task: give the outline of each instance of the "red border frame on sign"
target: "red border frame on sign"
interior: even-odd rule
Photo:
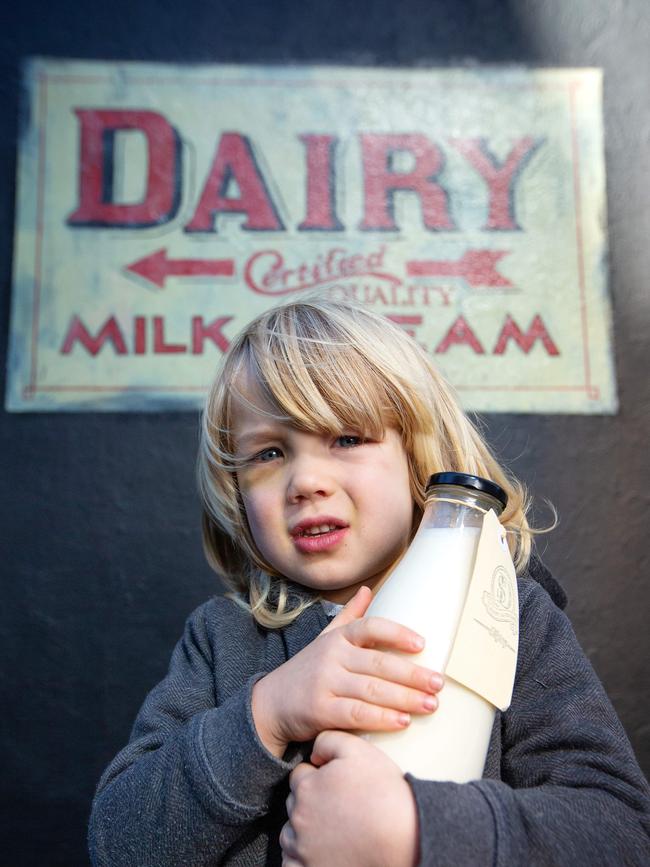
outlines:
[[[47,87],[49,83],[65,83],[88,84],[105,83],[106,78],[101,76],[49,75],[41,71],[38,75],[38,121],[39,125],[38,142],[37,208],[33,304],[32,309],[31,364],[29,383],[23,390],[24,399],[31,399],[38,393],[71,392],[104,394],[108,393],[139,392],[169,393],[180,392],[207,394],[207,388],[202,386],[104,386],[82,385],[39,386],[37,381],[38,363],[38,334],[40,327],[40,307],[46,162]],[[576,108],[576,93],[582,84],[575,79],[566,85],[540,84],[532,85],[537,89],[567,89],[570,121],[578,279],[581,321],[581,333],[583,349],[584,384],[547,386],[523,385],[467,385],[453,384],[457,391],[510,392],[584,392],[591,401],[600,398],[600,389],[591,382],[591,370],[583,243],[580,171],[580,158],[577,137]],[[286,85],[286,81],[263,79],[228,80],[229,85],[263,86]],[[341,81],[305,80],[291,82],[292,86],[341,86]],[[162,78],[147,78],[133,79],[137,83],[179,83],[177,78]],[[386,81],[365,81],[364,86],[387,87]],[[206,79],[202,84],[223,83],[223,79]],[[531,85],[513,83],[510,87],[529,89]],[[404,82],[403,87],[416,87],[413,82]]]

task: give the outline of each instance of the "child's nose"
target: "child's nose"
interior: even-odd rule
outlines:
[[[293,462],[287,487],[287,497],[290,502],[297,502],[301,500],[331,496],[334,489],[335,484],[332,474],[324,467],[324,462],[312,457],[303,457]]]

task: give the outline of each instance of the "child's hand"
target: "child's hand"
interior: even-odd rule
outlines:
[[[425,641],[410,629],[384,618],[362,618],[372,598],[370,588],[362,587],[326,629],[308,646],[255,684],[252,700],[253,717],[259,736],[270,751],[281,758],[290,741],[307,742],[326,729],[381,731],[399,730],[409,725],[411,713],[430,713],[438,706],[435,695],[442,685],[442,676],[384,650],[416,653],[422,650]]]
[[[375,746],[360,738],[344,732],[325,731],[316,738],[311,758],[312,764],[299,764],[290,775],[291,792],[287,800],[288,822],[284,825],[280,837],[284,867],[328,867],[333,864],[352,864],[359,867],[414,867],[419,856],[417,809],[413,794],[399,767]]]

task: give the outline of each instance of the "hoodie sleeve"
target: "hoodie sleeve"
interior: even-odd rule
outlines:
[[[181,864],[217,865],[230,848],[238,846],[254,824],[269,811],[274,788],[302,758],[298,753],[280,760],[268,752],[258,737],[252,717],[251,698],[253,685],[264,673],[253,674],[223,701],[216,693],[207,615],[210,602],[191,615],[182,638],[174,651],[167,676],[148,696],[138,715],[128,744],[112,761],[100,781],[93,804],[89,830],[90,859],[95,867],[176,867]]]
[[[525,578],[520,584],[521,606],[520,651],[512,705],[502,717],[501,781],[486,779],[465,784],[425,781],[406,775],[416,798],[419,820],[422,867],[489,864],[498,867],[553,865],[557,867],[643,865],[650,864],[650,790],[638,766],[627,737],[593,669],[580,648],[569,621],[537,582]]]

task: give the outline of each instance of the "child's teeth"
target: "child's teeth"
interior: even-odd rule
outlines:
[[[317,535],[331,531],[334,529],[334,525],[320,525],[309,528],[304,531],[306,535]]]

